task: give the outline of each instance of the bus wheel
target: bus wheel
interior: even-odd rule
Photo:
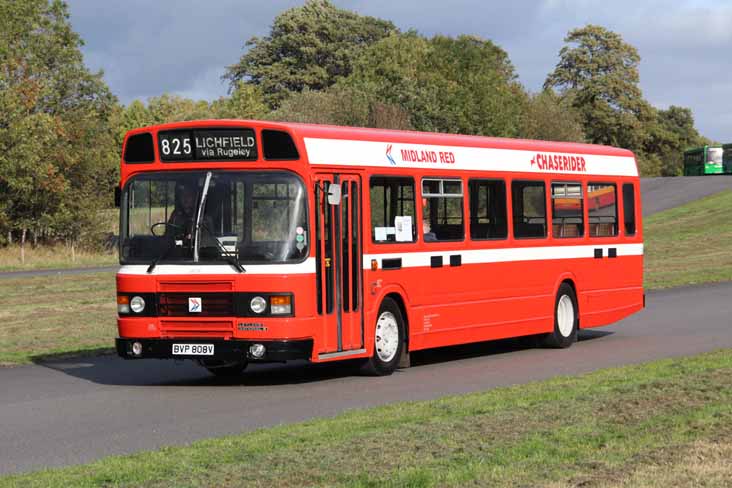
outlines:
[[[544,338],[544,345],[548,347],[559,348],[566,348],[572,345],[577,340],[578,326],[578,309],[576,296],[571,286],[566,283],[562,283],[557,294],[555,302],[554,327],[554,332],[547,334]]]
[[[364,374],[381,376],[390,375],[397,368],[405,343],[404,323],[400,309],[392,299],[387,297],[382,303],[379,312],[374,331],[374,351],[372,357],[365,362],[362,368]]]
[[[221,377],[235,377],[241,375],[247,366],[249,364],[245,361],[227,362],[211,360],[202,360],[198,363],[208,370],[213,375]]]

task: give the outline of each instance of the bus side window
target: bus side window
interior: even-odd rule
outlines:
[[[507,222],[506,183],[501,180],[470,180],[469,184],[470,220],[470,236],[472,240],[503,239],[507,238]]]
[[[590,237],[609,237],[617,235],[618,227],[617,201],[615,184],[609,183],[589,183],[587,189],[587,198],[590,232]]]
[[[584,233],[582,187],[580,183],[553,182],[551,186],[552,192],[552,218],[553,230],[552,235],[556,238],[571,238],[582,237]]]
[[[514,237],[519,238],[543,238],[547,236],[546,223],[546,206],[545,185],[543,181],[514,181],[512,184],[512,197],[513,207],[512,211],[514,231]]]
[[[451,241],[460,241],[464,239],[463,191],[463,181],[455,179],[424,178],[422,182],[422,193],[423,211],[422,234],[424,242]]]
[[[623,184],[623,197],[624,223],[625,233],[627,236],[631,236],[635,235],[636,231],[635,202],[635,192],[633,184]]]
[[[373,243],[416,242],[416,223],[415,200],[414,179],[409,177],[383,177],[375,176],[370,179],[371,234]],[[404,233],[396,233],[396,217],[411,217],[411,240],[404,239]]]

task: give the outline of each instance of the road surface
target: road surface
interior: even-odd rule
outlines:
[[[707,176],[687,177],[669,177],[641,178],[642,211],[644,216],[682,205],[695,200],[726,190],[732,189],[732,175],[711,175]]]
[[[191,442],[198,439],[240,433],[262,427],[334,415],[348,409],[368,407],[399,401],[424,400],[544,379],[558,375],[572,375],[613,366],[732,347],[732,283],[649,292],[646,310],[613,326],[582,332],[580,342],[567,350],[547,350],[528,347],[522,340],[501,341],[439,350],[413,355],[414,367],[380,378],[354,376],[344,364],[318,365],[271,365],[252,368],[236,381],[225,381],[214,377],[193,364],[151,360],[127,361],[111,356],[0,369],[0,473],[12,473],[91,461],[100,457]]]

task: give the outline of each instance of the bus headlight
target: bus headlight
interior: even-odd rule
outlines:
[[[288,315],[292,313],[292,297],[287,295],[283,296],[270,296],[271,310],[271,315]]]
[[[133,313],[140,313],[144,310],[145,306],[145,301],[142,297],[138,296],[133,296],[129,302],[129,307]]]
[[[259,296],[256,296],[251,299],[250,303],[250,307],[253,312],[259,314],[263,313],[266,309],[267,305],[267,301],[263,297]]]

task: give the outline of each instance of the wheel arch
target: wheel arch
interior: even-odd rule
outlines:
[[[403,297],[399,292],[395,291],[391,291],[382,297],[381,302],[383,302],[385,298],[390,298],[396,303],[400,310],[404,324],[404,335],[405,347],[408,352],[409,340],[409,322],[410,324],[406,303]]]
[[[566,284],[571,287],[575,295],[575,299],[577,310],[578,329],[581,328],[581,322],[582,324],[581,315],[581,310],[582,310],[580,297],[576,278],[572,273],[563,273],[559,278],[556,283],[554,289],[554,296],[556,297],[562,284]]]

